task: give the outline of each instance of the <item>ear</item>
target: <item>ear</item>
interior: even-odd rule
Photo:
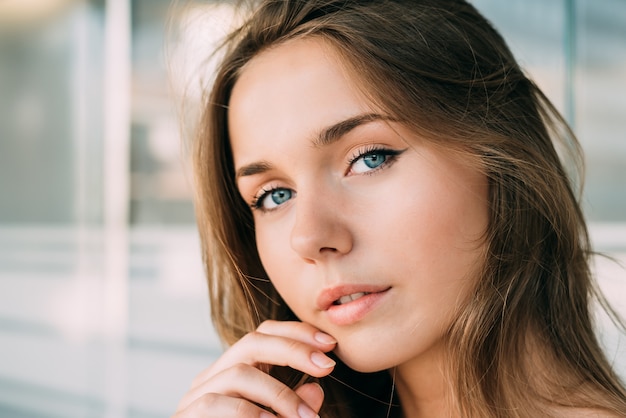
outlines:
[[[299,395],[302,400],[304,400],[317,414],[321,408],[324,398],[324,393],[320,385],[316,383],[308,383],[301,386],[295,391],[297,395]]]

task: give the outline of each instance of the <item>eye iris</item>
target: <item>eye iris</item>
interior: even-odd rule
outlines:
[[[385,156],[381,154],[370,154],[363,157],[363,160],[365,164],[368,168],[375,168],[381,165],[385,160]]]
[[[286,189],[279,189],[271,192],[271,199],[274,204],[279,205],[285,202],[291,198],[291,191]]]

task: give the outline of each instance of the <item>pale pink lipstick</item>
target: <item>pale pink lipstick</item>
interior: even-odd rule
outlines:
[[[336,325],[349,325],[357,322],[364,318],[387,294],[391,287],[386,287],[367,285],[342,285],[326,289],[320,294],[317,300],[317,308],[324,311],[329,320]]]

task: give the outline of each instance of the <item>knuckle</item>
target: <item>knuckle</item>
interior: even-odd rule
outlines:
[[[237,350],[241,352],[245,352],[249,351],[251,347],[253,348],[257,347],[260,343],[261,333],[256,331],[252,331],[242,337],[236,344]]]
[[[230,368],[230,372],[233,376],[233,378],[244,378],[249,375],[250,367],[250,366],[243,363],[237,363]]]
[[[242,341],[246,343],[249,343],[257,341],[262,334],[262,333],[257,330],[248,333],[243,336],[240,341]]]
[[[241,417],[249,417],[256,416],[255,412],[255,408],[248,402],[242,399],[237,399],[235,402],[235,409],[236,415],[234,416]]]
[[[277,402],[278,403],[282,403],[287,402],[294,399],[295,394],[289,387],[285,385],[281,385],[277,390],[276,396],[275,398]]]
[[[218,401],[219,397],[217,394],[213,393],[205,393],[196,401],[199,409],[202,410],[207,411],[214,407]]]
[[[256,331],[261,332],[271,329],[276,321],[272,320],[264,320],[256,329]]]
[[[314,327],[311,325],[307,323],[301,322],[297,322],[293,325],[295,325],[295,327],[303,331],[309,332],[314,330]]]
[[[289,351],[290,352],[296,352],[304,347],[305,345],[299,341],[295,340],[290,340],[288,343],[287,348]]]

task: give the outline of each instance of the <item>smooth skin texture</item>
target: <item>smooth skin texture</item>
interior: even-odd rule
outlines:
[[[256,55],[245,67],[234,88],[229,106],[229,127],[240,193],[253,209],[258,251],[271,281],[298,318],[338,340],[335,352],[349,366],[360,371],[369,372],[397,367],[398,390],[408,417],[423,410],[444,412],[443,379],[440,369],[443,337],[461,302],[469,297],[484,255],[484,235],[488,224],[487,177],[456,154],[434,146],[368,103],[330,45],[320,39],[306,38],[286,42]],[[331,302],[352,294],[356,301],[339,306]],[[283,353],[266,353],[276,362],[285,360]],[[363,292],[373,292],[360,300]]]
[[[305,384],[294,391],[262,371],[264,365],[270,364],[288,366],[317,377],[325,376],[332,371],[335,363],[324,354],[336,347],[336,340],[305,323],[266,321],[260,325],[256,331],[249,334],[231,347],[211,366],[196,377],[189,392],[183,397],[173,418],[201,417],[206,418],[252,418],[283,417],[316,418],[323,401],[323,393],[318,384]],[[270,408],[278,414],[276,416],[257,406],[262,405]]]

